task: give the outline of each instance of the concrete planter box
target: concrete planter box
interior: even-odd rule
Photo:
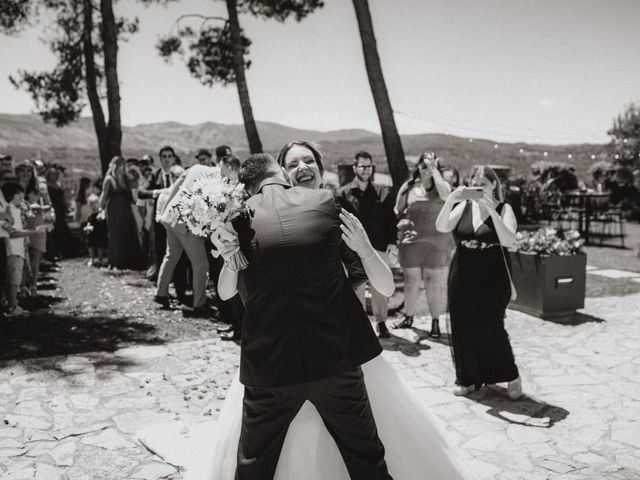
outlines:
[[[559,318],[573,315],[577,309],[584,308],[586,280],[586,253],[566,256],[546,256],[517,252],[509,252],[511,263],[512,277],[517,293],[517,299],[511,303],[510,307],[541,318]]]

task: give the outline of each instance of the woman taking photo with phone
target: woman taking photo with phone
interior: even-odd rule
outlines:
[[[395,212],[399,219],[398,228],[398,243],[399,262],[403,269],[404,281],[404,318],[393,328],[408,328],[412,326],[421,284],[423,280],[428,304],[432,320],[431,337],[440,338],[439,318],[446,312],[447,295],[446,290],[448,269],[454,244],[451,235],[441,233],[435,229],[435,220],[444,202],[451,192],[451,186],[442,178],[440,166],[434,153],[424,153],[420,158],[412,174],[411,179],[400,187],[395,207]]]
[[[466,395],[486,384],[508,382],[508,393],[511,400],[522,396],[521,382],[508,335],[504,327],[505,312],[512,294],[512,289],[505,248],[513,244],[516,236],[517,224],[512,208],[504,202],[501,184],[495,172],[487,166],[476,166],[472,174],[471,188],[459,187],[454,190],[446,201],[436,221],[436,228],[442,232],[453,232],[457,245],[450,269],[448,288],[452,353],[456,371],[456,395]]]

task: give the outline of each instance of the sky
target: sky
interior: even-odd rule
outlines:
[[[553,143],[604,143],[613,118],[631,101],[640,102],[640,1],[630,0],[369,0],[382,67],[399,131],[403,134],[443,133],[508,142]],[[365,69],[353,3],[347,0],[325,0],[325,6],[299,23],[292,20],[283,23],[241,15],[240,22],[252,43],[250,50],[251,65],[247,77],[255,118],[305,129],[332,130],[347,128],[380,129]],[[166,6],[147,7],[133,0],[115,2],[116,15],[139,16],[141,31],[120,46],[119,57],[123,125],[169,121],[192,124],[210,121],[231,124],[243,123],[235,85],[206,87],[190,76],[179,57],[167,64],[154,49],[159,37],[171,31],[178,16],[191,13],[226,16],[224,2],[212,0],[181,0]],[[42,40],[47,19],[16,37],[0,36],[0,113],[29,113],[34,109],[30,96],[12,87],[7,77],[19,70],[43,70],[54,66],[54,58]]]

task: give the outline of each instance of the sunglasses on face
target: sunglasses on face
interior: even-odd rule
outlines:
[[[358,165],[357,168],[361,170],[373,170],[373,166],[371,165]]]

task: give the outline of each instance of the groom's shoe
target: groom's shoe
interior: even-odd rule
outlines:
[[[380,321],[377,323],[377,327],[378,337],[381,338],[390,338],[390,333],[384,321]]]

